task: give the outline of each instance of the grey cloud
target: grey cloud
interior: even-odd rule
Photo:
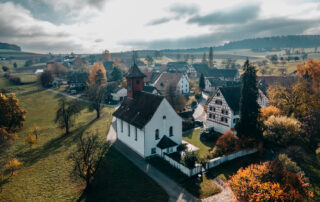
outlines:
[[[23,50],[29,50],[42,53],[46,53],[50,52],[55,53],[66,53],[74,51],[79,51],[83,49],[82,45],[69,41],[52,41],[45,40],[41,41],[29,41],[31,42],[21,41],[19,44],[19,46],[21,46]]]
[[[155,19],[147,23],[148,26],[154,25],[158,25],[169,22],[172,18],[169,18],[165,17],[163,18]]]
[[[190,24],[197,24],[201,26],[206,25],[228,24],[243,23],[255,18],[259,15],[260,7],[259,5],[248,5],[250,6],[246,6],[232,9],[233,10],[225,11],[220,11],[214,12],[210,14],[202,16],[196,16],[189,19],[188,22]]]
[[[96,39],[95,42],[98,43],[103,42],[105,40],[100,38],[98,39]]]
[[[179,4],[176,4],[172,5],[169,9],[170,12],[180,15],[190,15],[197,14],[199,11],[199,9],[197,5],[189,5]]]
[[[226,41],[232,41],[244,39],[248,38],[261,37],[280,35],[288,35],[301,34],[305,31],[313,27],[318,27],[320,24],[320,19],[306,20],[302,20],[282,18],[272,18],[259,20],[239,25],[224,27],[223,31],[198,36],[194,36],[186,37],[178,39],[167,39],[151,41],[132,41],[122,42],[121,45],[127,45],[142,49],[165,49],[188,48],[195,48],[216,45],[220,45]]]

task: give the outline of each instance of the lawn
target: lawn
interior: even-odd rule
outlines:
[[[184,133],[182,139],[190,143],[199,148],[198,152],[201,157],[206,157],[208,154],[213,148],[215,144],[215,142],[209,142],[201,141],[200,139],[200,135],[201,129],[197,129]]]
[[[74,201],[78,200],[82,193],[83,184],[71,177],[72,162],[68,160],[68,156],[76,147],[80,133],[98,133],[104,140],[108,131],[111,118],[112,108],[103,108],[102,117],[98,120],[95,119],[95,113],[84,109],[76,119],[76,123],[69,136],[64,136],[62,130],[58,129],[54,121],[58,100],[61,96],[41,89],[34,84],[19,86],[7,86],[12,88],[16,93],[23,107],[27,111],[26,120],[22,129],[19,133],[19,137],[9,149],[0,151],[0,170],[2,174],[3,165],[8,158],[15,157],[23,162],[23,166],[16,172],[14,176],[8,179],[7,176],[0,184],[2,191],[0,194],[0,201]],[[123,198],[123,194],[134,199],[138,196],[144,196],[146,191],[157,201],[167,201],[168,197],[164,190],[131,164],[130,162],[117,152],[111,149],[106,158],[108,162],[106,169],[109,174],[108,181],[113,182],[113,186],[98,186],[92,194],[97,196],[96,200],[99,200],[98,196],[107,200],[114,201],[118,198]],[[27,134],[34,124],[41,126],[41,133],[39,139],[39,143],[32,148],[26,145],[23,141]],[[144,184],[148,187],[144,189],[140,189]],[[114,174],[112,170],[116,170],[119,174]],[[138,187],[135,189],[128,189],[131,187]],[[123,188],[119,192],[119,186]],[[130,175],[123,174],[132,172]]]

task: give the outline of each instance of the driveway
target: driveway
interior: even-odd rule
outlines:
[[[208,98],[208,95],[204,93],[202,93],[202,98],[194,112],[193,117],[196,120],[202,121],[205,126],[206,120],[206,111],[205,113],[204,108]]]

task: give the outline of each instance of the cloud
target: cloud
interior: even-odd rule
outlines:
[[[0,4],[0,41],[14,43],[30,50],[34,50],[42,52],[53,51],[63,51],[61,50],[69,51],[71,47],[80,48],[80,45],[72,40],[71,34],[65,31],[63,27],[57,26],[49,22],[35,19],[30,12],[22,7],[23,6],[16,5],[10,2]]]
[[[184,4],[174,4],[169,7],[169,12],[172,14],[171,17],[167,17],[159,18],[152,20],[145,25],[150,26],[151,26],[163,24],[169,22],[173,20],[178,20],[182,18],[196,14],[199,12],[199,8],[197,5],[191,4],[188,5]]]
[[[243,23],[255,18],[259,15],[260,7],[259,5],[250,5],[241,7],[238,8],[234,8],[228,11],[218,11],[202,16],[196,16],[189,19],[188,22],[190,24],[197,24],[201,26],[207,25],[228,24]]]
[[[105,40],[100,38],[98,39],[96,39],[95,42],[98,43],[103,42]]]
[[[233,25],[228,27],[224,26],[223,27],[222,31],[214,32],[213,33],[196,36],[192,36],[175,39],[166,39],[150,41],[126,41],[119,44],[123,45],[127,45],[132,46],[136,48],[143,49],[165,49],[188,48],[194,48],[210,46],[222,45],[226,41],[231,41],[240,40],[248,38],[263,37],[281,35],[289,35],[302,34],[308,30],[320,25],[320,19],[302,20],[297,19],[279,18],[270,18],[268,19],[263,19],[257,20],[243,24],[239,25]]]

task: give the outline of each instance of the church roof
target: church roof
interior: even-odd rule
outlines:
[[[157,147],[161,148],[159,149],[164,149],[172,147],[178,145],[178,144],[169,138],[165,135],[161,138],[161,139],[157,145]]]
[[[146,77],[146,75],[142,73],[136,64],[134,62],[134,64],[129,70],[126,76],[126,78],[141,78]]]
[[[141,91],[143,92],[137,92],[137,93],[134,98],[126,97],[119,108],[112,115],[138,128],[142,129],[151,119],[161,103],[164,98],[165,97],[145,92]]]

